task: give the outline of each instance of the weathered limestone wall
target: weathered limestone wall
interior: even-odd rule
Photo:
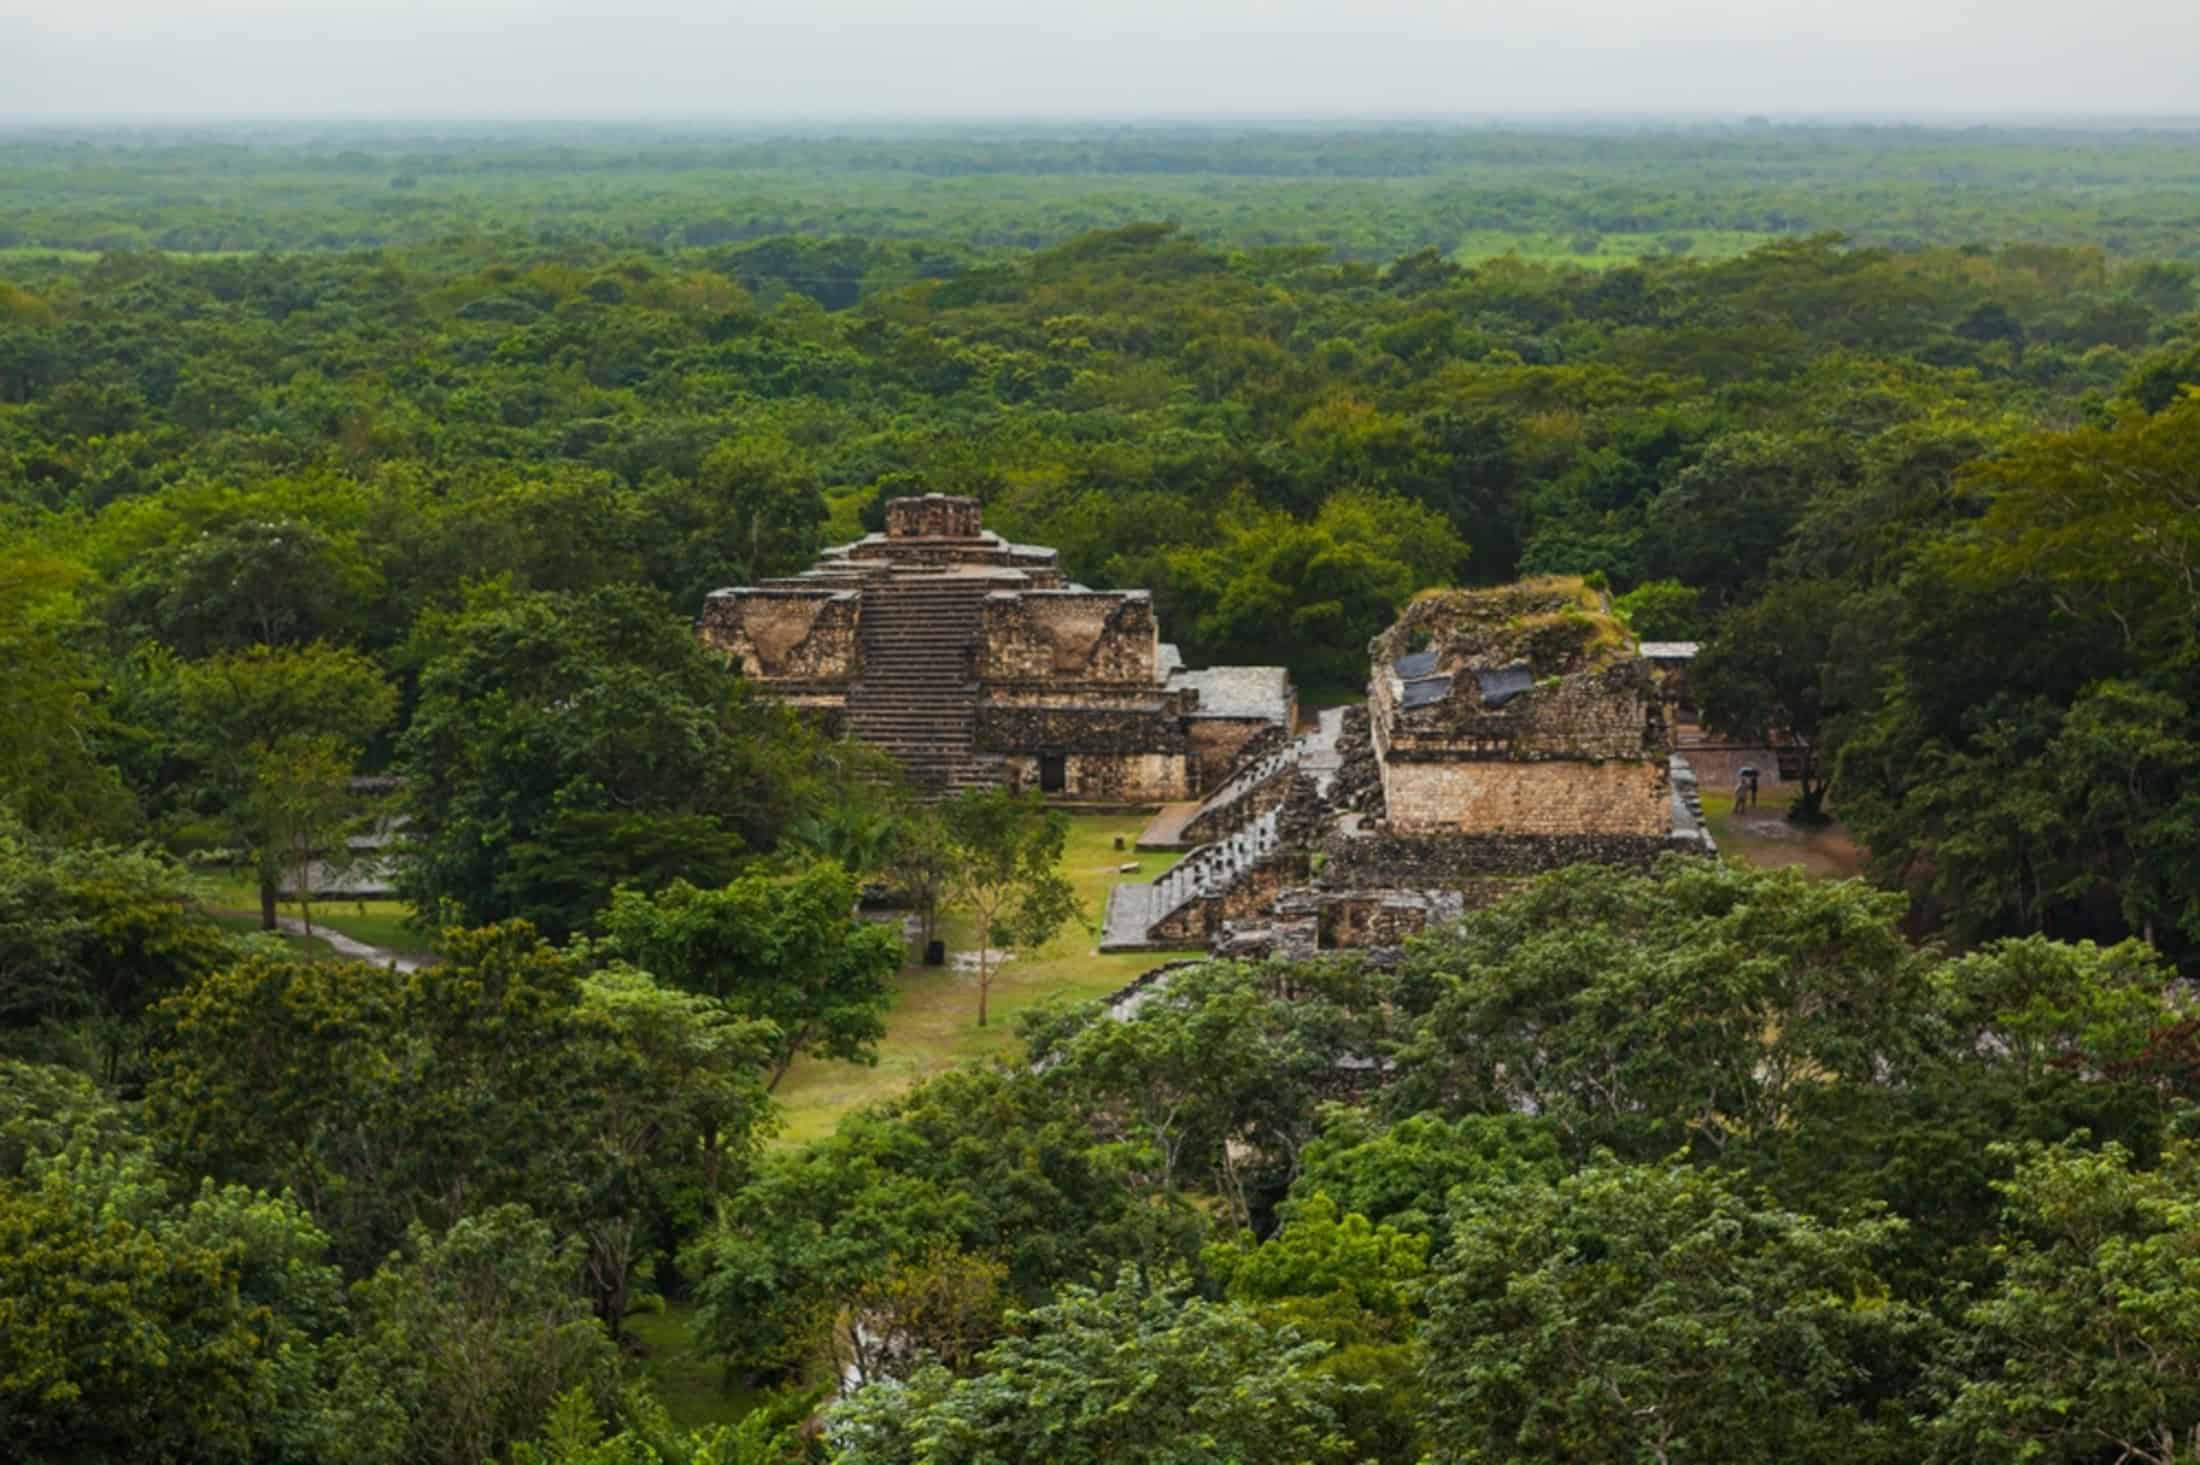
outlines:
[[[812,590],[737,590],[716,592],[707,597],[698,633],[704,644],[725,654],[742,676],[755,680],[847,681],[856,676],[861,666],[857,632],[860,602],[856,592],[818,588]]]
[[[1090,694],[1091,700],[1080,703],[1076,691],[1064,691],[1041,703],[982,701],[976,715],[976,743],[980,750],[1003,753],[1075,751],[1106,754],[1163,753],[1184,761],[1189,742],[1180,721],[1149,704],[1128,706],[1103,700],[1101,694]]]
[[[992,576],[1001,589],[1051,589],[1062,583],[1057,558],[1053,549],[1010,546],[989,533],[975,540],[907,538],[873,535],[822,557],[817,569],[857,576],[888,571],[931,570]]]
[[[1781,782],[1778,750],[1769,746],[1715,745],[1691,745],[1682,750],[1696,773],[1701,787],[1706,793],[1731,794],[1737,782],[1740,768],[1748,766],[1758,769],[1760,790],[1768,790]]]
[[[887,533],[890,538],[928,537],[974,539],[983,529],[979,502],[972,497],[928,494],[920,496],[890,499],[886,507]]]
[[[979,645],[979,677],[1000,682],[1071,680],[1158,687],[1158,633],[1150,598],[1143,592],[1032,591],[1021,594],[997,593],[988,597],[982,609]]]
[[[1064,752],[1064,788],[1047,796],[1075,802],[1118,804],[1149,804],[1179,801],[1189,797],[1190,766],[1183,754],[1155,753],[1100,753]],[[1001,759],[1010,786],[1032,790],[1042,788],[1040,758],[1036,753],[1011,753]]]
[[[1334,837],[1327,844],[1319,881],[1332,889],[1455,889],[1473,892],[1494,879],[1525,877],[1584,863],[1643,869],[1670,847],[1662,836],[1615,834],[1484,834],[1465,838],[1455,833],[1424,835],[1389,833]]]
[[[1599,671],[1554,680],[1525,691],[1498,708],[1484,707],[1471,670],[1456,673],[1452,693],[1442,701],[1407,711],[1395,706],[1387,676],[1377,676],[1374,701],[1375,720],[1384,750],[1408,750],[1425,755],[1474,758],[1565,759],[1662,758],[1667,751],[1663,711],[1645,661],[1632,659]]]
[[[1324,950],[1399,946],[1426,928],[1431,915],[1426,903],[1390,900],[1376,894],[1361,898],[1341,898],[1322,904],[1319,913],[1317,948]]]
[[[1403,761],[1393,758],[1383,764],[1385,802],[1390,829],[1401,834],[1456,832],[1475,834],[1553,835],[1570,834],[1640,836],[1662,840],[1670,826],[1670,781],[1666,762],[1632,759],[1603,762],[1560,761],[1518,762],[1501,760],[1446,762]]]
[[[1199,688],[1166,682],[1152,600],[1144,591],[1064,591],[1056,550],[1012,543],[985,528],[973,498],[933,494],[889,501],[886,531],[824,550],[811,571],[709,596],[699,624],[698,637],[776,699],[851,729],[954,783],[1002,775],[1068,799],[1123,804],[1172,802],[1196,797],[1207,778],[1218,781],[1260,722],[1251,717],[1275,668],[1219,668],[1203,672],[1220,716],[1200,717]]]

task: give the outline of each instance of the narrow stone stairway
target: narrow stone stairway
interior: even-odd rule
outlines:
[[[848,694],[849,731],[892,755],[904,768],[913,786],[926,797],[946,797],[970,786],[998,782],[997,761],[974,754],[976,681],[973,661],[980,606],[989,584],[973,576],[896,576],[866,589],[859,626],[863,672]]]

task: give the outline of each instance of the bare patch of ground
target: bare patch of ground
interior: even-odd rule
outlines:
[[[1790,798],[1768,790],[1763,802],[1736,815],[1730,794],[1706,793],[1703,799],[1707,822],[1723,856],[1765,868],[1800,867],[1817,876],[1838,879],[1861,875],[1866,854],[1837,819],[1821,824],[1795,823],[1786,818]]]

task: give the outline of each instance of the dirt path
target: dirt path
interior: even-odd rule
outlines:
[[[1730,811],[1713,831],[1722,850],[1763,868],[1802,867],[1815,876],[1845,878],[1861,874],[1865,853],[1838,822],[1811,826],[1789,823],[1782,809],[1767,807],[1736,815]]]
[[[316,924],[310,934],[313,939],[324,943],[340,956],[403,972],[415,971],[433,963],[432,957],[379,947],[355,939],[328,926]],[[303,938],[308,934],[303,918],[279,913],[276,918],[279,928],[287,934]],[[225,910],[217,913],[225,915],[247,915],[258,918],[255,912]]]
[[[432,959],[375,946],[352,938],[333,928],[323,925],[312,928],[311,937],[326,943],[341,956],[404,972],[414,971],[432,963]],[[277,924],[288,933],[304,937],[307,933],[303,918],[278,914]]]

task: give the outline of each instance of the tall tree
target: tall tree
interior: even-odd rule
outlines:
[[[976,1465],[980,1461],[1046,1458],[1073,1465],[1128,1459],[1171,1465],[1216,1460],[1340,1461],[1351,1457],[1336,1418],[1337,1385],[1314,1367],[1326,1349],[1241,1307],[1141,1287],[1128,1273],[1111,1292],[1067,1287],[1055,1302],[1018,1317],[1018,1331],[980,1356],[980,1372],[961,1380],[934,1366],[904,1383],[877,1385],[860,1392],[830,1414],[827,1428],[838,1458],[850,1465]]]
[[[818,863],[795,875],[750,874],[712,891],[677,881],[652,896],[621,886],[602,917],[610,949],[679,988],[707,996],[735,1015],[773,1025],[768,1087],[775,1087],[800,1054],[873,1064],[891,994],[886,984],[906,956],[897,930],[855,919],[855,881],[837,865]]]
[[[324,735],[290,735],[274,742],[255,761],[251,801],[276,866],[298,907],[304,927],[302,942],[310,948],[313,939],[312,910],[317,886],[336,878],[353,865],[346,842],[359,805],[350,788],[356,758],[341,738]]]
[[[2147,1465],[2182,1465],[2200,1446],[2200,1283],[2193,1252],[2200,1225],[2195,1183],[2200,1166],[2189,1143],[2175,1146],[2158,1170],[2140,1169],[2118,1145],[2096,1151],[2068,1142],[2027,1147],[2013,1177],[1999,1187],[2008,1201],[1999,1281],[1965,1311],[1971,1334],[1950,1351],[1945,1409],[1933,1423],[1945,1459],[2011,1458],[2075,1462],[2113,1459]]]
[[[581,1246],[515,1204],[482,1208],[439,1232],[415,1225],[401,1248],[356,1289],[357,1329],[346,1362],[353,1393],[387,1393],[400,1425],[403,1459],[437,1465],[475,1465],[498,1454],[504,1443],[529,1436],[557,1397],[574,1388],[586,1389],[601,1407],[612,1404],[615,1352],[611,1340],[577,1293]]]
[[[1451,583],[1468,551],[1455,529],[1440,516],[1407,498],[1352,491],[1324,499],[1310,521],[1235,500],[1223,517],[1224,538],[1214,546],[1173,549],[1166,555],[1166,592],[1190,642],[1211,657],[1256,660],[1276,657],[1288,648],[1294,672],[1304,682],[1331,688],[1353,687],[1365,676],[1364,642],[1384,628],[1416,590]]]
[[[1126,1179],[1148,1195],[1168,1195],[1201,1184],[1218,1197],[1229,1222],[1250,1225],[1256,1198],[1284,1189],[1296,1173],[1301,1151],[1319,1127],[1319,1110],[1340,1069],[1383,1049],[1387,1038],[1384,982],[1349,964],[1301,966],[1286,974],[1228,963],[1211,963],[1178,971],[1147,993],[1135,1012],[1119,1018],[1097,1004],[1028,1013],[1022,1024],[1028,1055],[1047,1083],[1071,1093],[1097,1134],[1116,1146],[1127,1164]]]
[[[1557,873],[1413,947],[1401,985],[1406,1001],[1427,1007],[1397,1059],[1396,1081],[1383,1095],[1389,1111],[1539,1115],[1582,1151],[1599,1144],[1648,1158],[1686,1145],[1711,1152],[1779,1128],[1797,1094],[1835,1079],[1885,1083],[1930,1053],[1938,1028],[1925,964],[1896,925],[1905,902],[1857,881],[1821,882],[1794,870],[1766,872],[1674,856],[1647,877],[1585,866]]]
[[[92,660],[75,638],[80,618],[73,591],[82,572],[58,558],[13,549],[0,552],[0,664],[8,668],[8,694],[0,700],[0,809],[36,831],[64,835],[119,834],[131,818],[130,799],[112,769],[101,764],[97,747],[104,719],[93,695],[98,681]]]
[[[23,1458],[77,1465],[103,1461],[201,1460],[248,1454],[274,1362],[264,1346],[266,1314],[239,1297],[237,1254],[225,1245],[165,1238],[148,1228],[106,1213],[80,1191],[66,1170],[52,1170],[34,1184],[0,1184],[0,1420],[6,1421],[9,1447]]]
[[[1052,937],[1064,924],[1083,915],[1076,893],[1059,869],[1069,830],[1067,816],[1048,808],[1037,791],[970,790],[941,806],[940,813],[952,850],[949,881],[952,902],[976,920],[979,941],[977,1025],[986,1026],[996,946],[1036,947]]]
[[[200,980],[161,1009],[168,1025],[147,1093],[147,1116],[169,1155],[224,1180],[292,1190],[330,1230],[351,1264],[380,1255],[417,1219],[439,1229],[487,1204],[520,1203],[587,1245],[590,1293],[607,1314],[619,1312],[647,1255],[677,1245],[722,1191],[737,1182],[767,1111],[759,1073],[766,1032],[628,971],[587,979],[579,960],[542,942],[522,922],[478,930],[446,929],[441,961],[408,975],[357,964],[250,958]]]
[[[520,916],[559,939],[585,927],[622,880],[655,886],[679,879],[710,889],[731,880],[746,852],[768,849],[841,774],[812,756],[818,740],[789,713],[751,701],[734,674],[696,642],[690,625],[645,591],[618,587],[569,598],[539,594],[485,600],[425,636],[419,704],[400,745],[410,837],[398,882],[420,910],[469,925]]]
[[[1708,724],[1733,737],[1776,742],[1796,752],[1798,795],[1789,817],[1815,820],[1821,813],[1832,763],[1824,743],[1839,709],[1828,690],[1836,642],[1846,609],[1843,588],[1827,580],[1778,582],[1759,599],[1722,616],[1715,637],[1689,668],[1689,682]]]
[[[377,667],[357,652],[319,644],[297,647],[259,646],[179,667],[179,698],[206,791],[238,839],[251,851],[257,874],[263,929],[274,930],[287,842],[299,835],[300,780],[311,764],[316,806],[333,800],[333,783],[348,776],[364,745],[393,721],[397,694]],[[332,821],[317,816],[306,837],[332,835]]]
[[[1909,1425],[1898,1399],[1874,1406],[1874,1371],[1914,1347],[1923,1319],[1888,1298],[1873,1270],[1875,1253],[1899,1232],[1899,1223],[1870,1219],[1831,1223],[1771,1208],[1731,1189],[1717,1174],[1680,1165],[1629,1167],[1605,1161],[1560,1181],[1471,1196],[1453,1218],[1455,1241],[1438,1263],[1430,1294],[1425,1379],[1438,1461],[1596,1462],[1898,1458]]]
[[[42,1051],[92,1066],[106,1083],[136,1083],[146,1035],[144,1015],[153,1004],[222,964],[232,954],[229,939],[196,905],[196,885],[176,863],[153,852],[59,845],[32,838],[0,820],[0,1036],[17,1053]]]

